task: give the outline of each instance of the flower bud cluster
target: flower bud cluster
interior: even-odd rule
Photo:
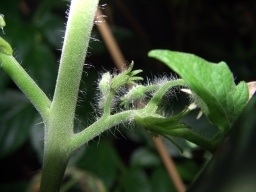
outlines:
[[[132,70],[134,65],[132,61],[128,69],[121,73],[116,75],[111,75],[110,72],[107,72],[103,74],[98,84],[98,87],[100,91],[101,95],[99,101],[99,106],[101,109],[104,108],[106,99],[110,93],[111,94],[114,95],[119,89],[127,85],[133,85],[137,84],[134,82],[139,81],[144,79],[136,74],[138,74],[142,72],[142,70]]]

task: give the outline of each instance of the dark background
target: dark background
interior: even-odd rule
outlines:
[[[184,0],[164,0],[160,1],[152,0],[114,0],[100,2],[103,11],[107,16],[106,21],[110,26],[128,63],[132,60],[135,62],[135,68],[140,68],[144,71],[143,76],[152,78],[165,74],[169,75],[172,71],[160,63],[147,57],[148,50],[157,49],[165,49],[193,53],[213,62],[226,61],[234,75],[236,82],[243,80],[247,82],[255,80],[256,68],[255,62],[256,54],[256,1],[218,1],[196,0],[192,1]],[[90,177],[95,185],[103,181],[104,185],[111,191],[175,191],[173,186],[149,137],[139,128],[126,127],[112,129],[88,144],[72,160],[71,166],[76,167],[84,171],[86,177],[92,173],[98,178]],[[0,33],[14,48],[15,57],[48,95],[52,97],[56,78],[66,19],[65,14],[69,2],[58,0],[20,0],[6,1],[0,0],[0,13],[4,14],[7,25],[4,29],[6,34]],[[33,177],[38,173],[41,167],[43,130],[39,116],[23,95],[1,69],[0,71],[0,191],[24,191]],[[85,67],[79,100],[77,129],[87,125],[94,121],[94,113],[93,104],[96,100],[95,87],[99,74],[107,70],[112,70],[115,66],[95,26],[91,36],[101,41],[91,41]],[[191,183],[207,158],[202,150],[187,148],[186,153],[182,154],[171,144],[167,144],[168,149],[174,157],[180,174],[187,185]],[[250,126],[247,119],[253,115],[255,108],[250,108],[244,118],[240,119],[239,126]],[[204,122],[199,124],[206,129]],[[76,192],[78,187],[71,190]],[[91,102],[85,102],[86,98]]]

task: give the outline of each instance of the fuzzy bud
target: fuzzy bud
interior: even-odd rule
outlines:
[[[99,82],[98,86],[100,90],[102,93],[103,94],[107,94],[110,90],[110,86],[112,78],[110,73],[108,72],[107,72],[103,74],[101,80]]]
[[[142,72],[142,70],[136,70],[132,71],[134,65],[133,62],[132,62],[127,70],[120,74],[116,76],[112,79],[111,85],[111,89],[116,90],[121,87],[127,84],[135,84],[135,81],[139,81],[144,79],[143,78],[138,76],[134,76]]]

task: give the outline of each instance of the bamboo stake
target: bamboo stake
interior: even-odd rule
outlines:
[[[100,22],[97,26],[98,29],[109,51],[111,56],[114,61],[115,64],[118,69],[123,69],[125,65],[125,60],[116,41],[113,36],[111,32],[110,28],[106,22]],[[103,14],[102,13],[99,7],[96,13],[96,18],[101,18]]]
[[[178,192],[185,192],[185,188],[186,189],[184,184],[175,166],[175,164],[173,160],[170,156],[163,142],[160,137],[155,137],[154,136],[153,141],[160,155],[164,165],[165,166],[170,177],[171,179],[172,177],[173,184],[174,184],[177,191]]]

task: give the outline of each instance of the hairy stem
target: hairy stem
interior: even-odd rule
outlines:
[[[157,110],[158,106],[162,99],[162,98],[170,88],[177,86],[184,86],[186,85],[183,79],[178,79],[174,80],[171,80],[162,85],[159,89],[154,95],[151,100],[150,100],[145,108],[146,111],[149,111],[153,113]]]
[[[48,149],[50,150],[45,149],[45,151],[47,154],[44,159],[44,163],[43,172],[41,180],[41,186],[40,191],[47,192],[53,192],[59,191],[62,181],[63,176],[67,165],[68,159],[67,155],[64,154],[66,153],[63,153],[58,149],[53,150],[53,148]]]
[[[108,94],[106,99],[103,113],[103,117],[108,116],[111,114],[111,109],[113,100],[115,93],[113,90],[110,90]]]
[[[0,53],[0,65],[4,70],[12,79],[28,98],[32,103],[45,121],[47,119],[49,110],[51,105],[51,101],[49,99],[45,94],[38,86],[35,82],[15,59],[13,56]]]
[[[67,25],[64,41],[60,63],[59,72],[58,76],[54,95],[51,109],[51,113],[58,116],[60,121],[65,119],[69,126],[67,127],[72,127],[74,117],[77,100],[77,98],[80,82],[83,69],[84,62],[88,47],[91,32],[98,3],[98,0],[72,0]]]
[[[41,183],[41,192],[54,192],[58,191],[64,174],[67,162],[72,152],[69,146],[70,141],[73,135],[73,130],[74,118],[77,100],[78,92],[82,74],[84,61],[89,43],[91,31],[94,23],[94,19],[98,3],[98,0],[72,0],[71,3],[67,25],[59,68],[58,76],[53,99],[50,111],[50,116],[48,120],[45,124],[45,143],[42,178]]]
[[[189,129],[185,128],[181,129],[174,129],[170,130],[168,134],[176,137],[180,137],[185,139],[204,148],[209,151],[213,153],[217,148],[218,145],[201,136],[195,132]]]
[[[99,119],[94,123],[82,131],[74,135],[71,141],[70,142],[70,149],[71,151],[80,147],[92,139],[99,135],[106,130],[118,124],[132,120],[136,114],[141,112],[141,110],[127,110],[129,111],[124,111],[113,115],[105,116],[104,116]]]

